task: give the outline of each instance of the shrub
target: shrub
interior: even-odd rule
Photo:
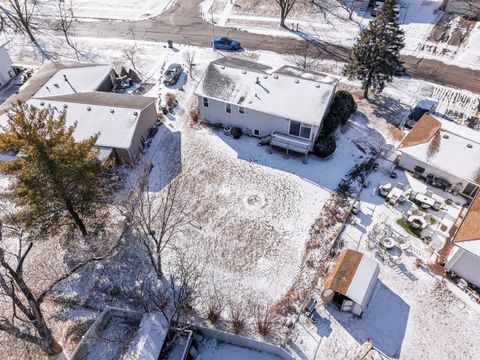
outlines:
[[[176,99],[175,94],[171,93],[167,93],[166,96],[166,104],[168,108],[171,108],[175,106],[176,104]]]
[[[335,138],[332,136],[326,136],[320,135],[317,139],[314,146],[313,152],[318,156],[323,159],[328,157],[334,153],[336,149],[336,145]]]
[[[210,301],[208,305],[207,314],[207,318],[210,322],[211,324],[215,324],[219,321],[221,314],[223,310],[223,306],[220,300],[215,299],[211,301]]]
[[[258,305],[260,306],[256,306],[254,316],[255,314],[255,320],[257,332],[263,337],[265,338],[269,336],[275,328],[278,320],[278,315],[268,306],[262,306]]]
[[[328,113],[325,118],[322,130],[322,134],[327,135],[332,133],[340,126],[344,125],[348,120],[352,113],[356,111],[357,105],[351,94],[347,91],[339,90],[335,95],[333,102]]]
[[[198,107],[198,106],[194,107],[190,110],[190,116],[193,122],[196,123],[200,120],[200,111]]]
[[[241,137],[243,133],[241,129],[237,127],[233,127],[231,131],[232,137],[235,139],[237,139]]]

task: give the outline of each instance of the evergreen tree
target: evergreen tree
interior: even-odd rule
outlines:
[[[0,135],[0,152],[15,149],[20,151],[15,160],[3,162],[0,169],[7,174],[13,175],[15,179],[10,189],[12,198],[16,200],[21,208],[20,214],[27,225],[45,234],[55,233],[63,226],[75,225],[81,232],[83,236],[88,236],[84,219],[94,217],[98,208],[98,200],[100,196],[100,183],[102,166],[96,156],[97,152],[94,148],[98,135],[89,138],[77,143],[72,136],[76,126],[66,127],[65,121],[66,113],[50,107],[41,109],[26,105],[19,102],[9,114],[7,124]]]
[[[391,82],[397,66],[399,62],[400,51],[404,46],[404,32],[400,29],[396,20],[397,16],[394,8],[395,0],[386,0],[384,6],[376,19],[370,22],[369,27],[365,29],[361,32],[360,37],[354,46],[348,63],[344,69],[344,73],[350,80],[357,79],[361,81],[364,92],[364,97],[368,99],[368,94],[369,88],[379,93],[383,90],[386,84]]]

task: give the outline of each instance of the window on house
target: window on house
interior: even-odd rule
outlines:
[[[204,97],[203,98],[203,105],[204,107],[208,107],[209,105],[208,98]]]
[[[231,114],[231,104],[227,104],[229,103],[225,104],[225,107],[226,113]]]
[[[310,139],[311,129],[311,127],[303,126],[301,126],[300,133],[300,137],[301,137],[305,138]]]
[[[238,112],[241,114],[244,114],[245,112],[245,111],[244,107],[239,106],[238,108]]]
[[[290,134],[291,135],[300,137],[310,139],[311,133],[311,126],[302,124],[298,122],[294,121],[290,121],[289,135]]]
[[[260,133],[258,129],[254,129],[254,135],[256,136],[260,136]]]
[[[465,188],[463,191],[464,194],[471,197],[474,197],[478,190],[478,187],[475,185],[471,183],[469,183]]]

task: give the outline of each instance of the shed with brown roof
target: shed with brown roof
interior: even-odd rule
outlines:
[[[377,262],[373,259],[359,252],[349,249],[341,253],[334,267],[327,277],[322,295],[324,303],[333,303],[339,306],[342,311],[348,311],[360,316],[366,308],[374,289],[379,273],[379,267]]]

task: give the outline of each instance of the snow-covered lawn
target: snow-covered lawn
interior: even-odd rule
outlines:
[[[138,20],[156,16],[162,13],[175,3],[176,0],[117,0],[113,1],[109,0],[105,1],[89,0],[72,0],[73,10],[76,17],[80,19],[101,19],[124,20]],[[40,0],[39,9],[39,14],[43,14],[50,16],[57,13],[55,2],[48,0]]]

